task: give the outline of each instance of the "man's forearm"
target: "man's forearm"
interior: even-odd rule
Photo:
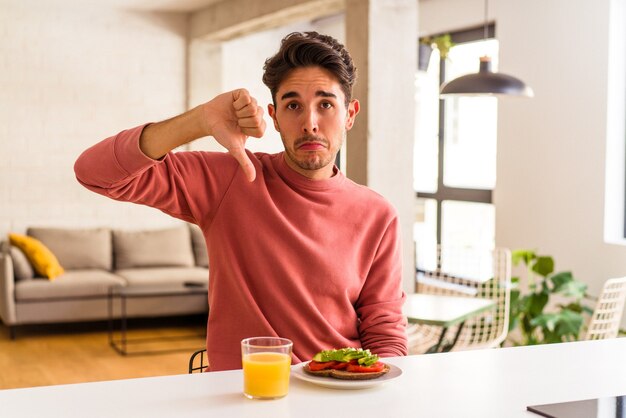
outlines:
[[[147,156],[156,160],[161,158],[175,148],[199,138],[209,135],[203,121],[200,107],[196,107],[180,115],[173,118],[146,126],[143,131],[140,138],[139,145],[142,152]]]
[[[139,141],[139,148],[144,155],[153,160],[158,160],[177,147],[202,137],[211,136],[231,154],[239,163],[249,181],[254,181],[256,174],[254,167],[245,150],[245,142],[249,136],[262,137],[266,126],[263,116],[263,110],[245,89],[237,89],[217,96],[210,101],[194,108],[176,117],[146,126],[141,134]]]

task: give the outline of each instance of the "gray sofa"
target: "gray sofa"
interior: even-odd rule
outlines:
[[[205,242],[200,230],[196,225],[183,224],[173,228],[153,230],[117,230],[105,228],[83,229],[55,228],[29,228],[26,234],[40,241],[51,250],[65,270],[64,274],[51,281],[46,278],[38,277],[22,252],[5,241],[1,242],[0,261],[0,317],[14,339],[16,326],[26,324],[91,321],[108,319],[108,297],[110,286],[130,286],[163,285],[183,286],[187,282],[208,284],[208,260]],[[128,303],[127,317],[149,317],[206,313],[208,309],[208,300],[206,295],[199,294],[191,296],[167,296],[136,299]],[[119,309],[114,309],[114,315],[119,318]]]

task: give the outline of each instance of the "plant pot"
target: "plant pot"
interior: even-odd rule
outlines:
[[[429,64],[430,59],[433,49],[431,45],[422,43],[419,43],[418,56],[418,71],[427,71]]]

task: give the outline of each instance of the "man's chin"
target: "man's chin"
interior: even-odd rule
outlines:
[[[297,151],[286,151],[286,158],[295,166],[302,170],[310,171],[314,171],[322,169],[326,167],[330,164],[334,163],[334,157],[327,153],[313,152],[307,152],[305,153]]]
[[[295,162],[299,167],[305,170],[313,171],[321,169],[329,165],[332,160],[323,160],[319,158],[305,158],[303,159],[299,159]]]

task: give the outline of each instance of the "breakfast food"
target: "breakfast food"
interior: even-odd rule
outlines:
[[[379,361],[378,355],[372,353],[368,350],[364,350],[360,348],[341,348],[343,349],[325,350],[316,354],[313,359],[303,366],[303,370],[310,375],[348,380],[365,380],[378,378],[389,372],[390,366]]]

